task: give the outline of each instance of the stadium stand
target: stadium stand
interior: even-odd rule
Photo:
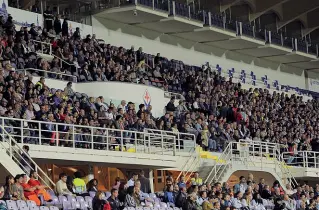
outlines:
[[[261,88],[243,89],[241,83],[233,83],[233,71],[226,72],[228,79],[223,76],[220,67],[214,71],[209,68],[184,65],[181,61],[169,61],[160,55],[154,56],[144,53],[142,48],[128,50],[106,44],[92,35],[83,40],[78,31],[69,36],[50,38],[55,32],[38,34],[32,26],[30,32],[24,28],[15,33],[11,17],[3,26],[4,31],[1,42],[3,65],[0,70],[1,75],[0,114],[3,127],[17,143],[34,144],[104,150],[129,150],[128,144],[137,144],[146,128],[176,134],[181,133],[187,138],[195,135],[196,142],[205,150],[222,152],[229,143],[245,139],[257,142],[262,141],[284,145],[282,151],[288,151],[287,163],[292,164],[298,161],[298,151],[318,151],[318,127],[317,122],[318,102],[315,100],[304,102],[302,96],[281,94]],[[14,210],[94,209],[156,210],[225,209],[257,210],[272,209],[317,209],[318,203],[319,187],[313,188],[306,184],[300,185],[295,189],[288,185],[283,189],[277,180],[272,186],[267,186],[262,178],[258,184],[251,172],[247,178],[243,177],[232,188],[226,183],[204,183],[197,172],[192,179],[186,180],[182,174],[177,181],[168,176],[163,192],[151,193],[145,177],[134,174],[128,182],[123,182],[108,192],[100,192],[93,180],[86,186],[80,173],[76,172],[73,178],[61,173],[55,190],[47,189],[39,181],[36,173],[29,168],[30,181],[24,173],[14,177],[8,176],[0,192],[0,208]],[[152,116],[151,106],[139,105],[139,110],[135,110],[135,104],[124,99],[121,104],[106,103],[102,96],[97,98],[73,91],[71,82],[99,81],[118,81],[152,85],[182,94],[184,99],[179,101],[179,106],[174,105],[175,97],[167,104],[165,115],[157,119]],[[45,82],[45,78],[58,79],[70,81],[63,90],[48,87]],[[178,14],[185,15],[188,11],[187,7],[177,4]],[[38,55],[39,51],[44,54],[55,55],[51,62]],[[35,85],[32,81],[32,75],[42,77]],[[204,14],[191,14],[193,18],[202,20]],[[223,21],[217,15],[213,20],[217,24]],[[245,31],[250,34],[250,26],[245,24]],[[186,146],[179,141],[177,146],[182,149]],[[234,28],[235,23],[229,22],[227,27]],[[51,39],[51,45],[43,43]],[[29,161],[27,155],[23,161]],[[241,72],[242,77],[247,73]]]

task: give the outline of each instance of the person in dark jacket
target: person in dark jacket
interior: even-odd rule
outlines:
[[[69,32],[67,18],[65,18],[62,25],[62,36],[67,36],[68,37],[69,36]]]
[[[56,33],[56,35],[58,35],[62,32],[61,19],[60,21],[61,16],[59,15],[57,15],[54,21],[54,29]]]
[[[110,203],[111,210],[119,210],[121,209],[121,205],[119,200],[118,197],[118,190],[116,189],[112,189],[111,191],[111,195],[108,199],[107,201]]]
[[[187,191],[186,187],[182,187],[181,189],[180,187],[180,192],[178,194],[175,199],[175,203],[176,207],[180,207],[179,208],[183,207],[183,206],[187,199]]]
[[[197,210],[196,203],[196,193],[191,193],[187,199],[184,203],[182,207],[182,210]]]
[[[92,204],[93,210],[103,210],[105,204],[107,204],[107,201],[103,200],[104,193],[100,191],[99,192],[98,191],[92,201]]]
[[[6,182],[4,186],[3,187],[3,193],[2,198],[0,193],[1,200],[11,200],[12,198],[13,193],[12,191],[12,187],[14,183],[14,177],[10,175],[6,176]]]
[[[87,185],[87,191],[90,192],[90,191],[97,192],[98,190],[98,183],[97,179],[92,179],[92,181],[91,179]]]
[[[141,170],[139,175],[139,179],[141,184],[140,190],[145,193],[151,193],[150,184],[150,180],[147,178],[146,178],[143,170]]]
[[[175,98],[173,97],[171,97],[171,99],[166,106],[166,111],[170,112],[174,112],[176,109],[175,104],[174,106]]]

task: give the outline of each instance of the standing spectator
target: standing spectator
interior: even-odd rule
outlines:
[[[88,195],[86,188],[86,185],[83,179],[82,180],[82,176],[81,172],[78,171],[74,173],[75,180],[74,178],[73,182],[75,190],[75,194],[77,194],[79,196],[84,196]]]
[[[62,36],[70,37],[69,36],[68,21],[67,23],[68,19],[66,18],[65,17],[62,25]]]
[[[134,174],[133,172],[132,177],[129,181],[128,179],[127,186],[128,187],[134,186],[135,181],[138,180],[138,176],[135,172]]]
[[[47,6],[47,7],[43,14],[44,15],[45,23],[45,27],[48,32],[52,29],[53,29],[53,19],[54,17],[50,6]]]
[[[61,17],[60,15],[57,15],[54,21],[54,28],[56,35],[60,35],[61,31],[62,33]]]
[[[139,178],[141,185],[141,191],[145,193],[151,193],[150,182],[151,181],[147,178],[146,178],[143,170],[141,170],[140,173]]]
[[[192,177],[191,180],[192,185],[196,185],[199,186],[203,184],[203,182],[201,178],[199,177],[199,173],[197,172],[195,172],[194,175],[193,179]]]

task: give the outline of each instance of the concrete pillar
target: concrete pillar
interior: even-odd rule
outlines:
[[[152,193],[154,193],[154,181],[153,170],[149,170],[149,174],[150,188]]]

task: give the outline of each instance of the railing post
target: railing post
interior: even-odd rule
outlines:
[[[253,27],[253,37],[255,38],[256,37],[255,30],[255,24]]]
[[[272,36],[271,31],[268,31],[268,36],[269,42],[271,45],[272,41]]]
[[[91,133],[91,148],[93,151],[94,147],[94,134],[93,127],[89,130],[91,130],[90,135]]]
[[[73,142],[73,148],[75,148],[75,133],[74,124],[72,127],[72,137],[71,138]]]
[[[192,7],[188,6],[188,18],[191,19],[191,8]]]
[[[108,152],[109,148],[109,133],[107,128],[106,133],[106,149]]]
[[[5,127],[4,122],[4,118],[1,119],[2,129],[2,138],[4,142],[4,133]]]
[[[293,39],[293,49],[295,49],[295,51],[298,51],[298,44],[297,39]]]
[[[40,146],[42,142],[41,139],[42,133],[41,124],[42,123],[38,122],[38,126],[39,136],[39,144]]]
[[[176,8],[175,5],[176,7],[175,1],[172,1],[172,15],[175,16],[176,14]]]
[[[306,156],[304,151],[302,152],[303,164],[304,169],[306,167],[306,163],[305,156]]]
[[[56,136],[55,134],[56,140],[56,145],[58,148],[59,144],[59,135],[58,128],[58,124],[55,124],[56,128]]]
[[[154,11],[155,9],[155,0],[152,0],[152,7]]]
[[[212,26],[211,13],[212,12],[208,12],[208,25],[211,26]]]
[[[177,137],[173,136],[173,142],[174,140],[173,146],[174,144],[173,149],[173,156],[176,156],[176,138]],[[196,152],[196,151],[195,150],[195,152]]]
[[[138,0],[134,0],[134,4],[137,5],[138,5]]]
[[[161,137],[161,143],[162,155],[164,155],[164,143],[163,140],[164,142],[163,136],[162,134]]]
[[[53,45],[49,44],[49,54],[52,55],[52,46]]]
[[[20,121],[21,137],[21,142],[23,147],[24,144],[23,139],[24,141],[23,130],[23,121]]]
[[[124,145],[123,142],[123,131],[121,131],[121,151],[123,152]]]

